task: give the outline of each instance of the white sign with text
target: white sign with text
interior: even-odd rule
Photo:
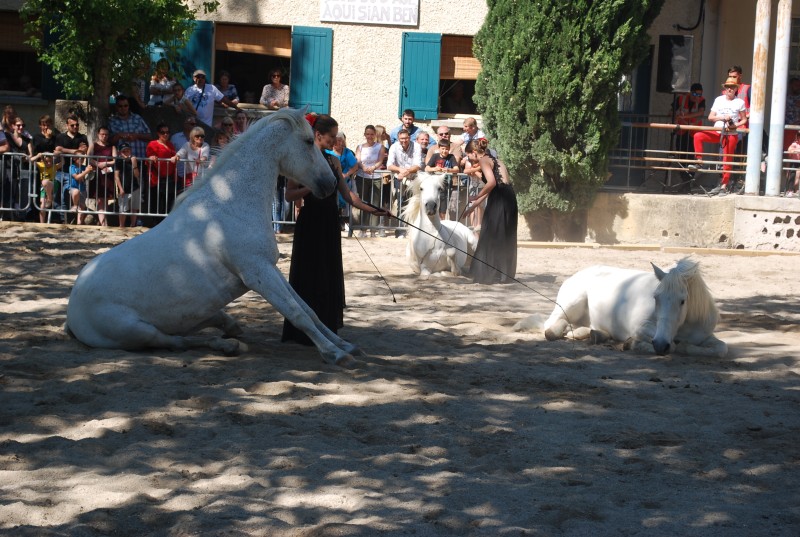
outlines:
[[[320,0],[320,21],[325,22],[346,22],[367,24],[386,25],[417,26],[419,17],[419,0]]]

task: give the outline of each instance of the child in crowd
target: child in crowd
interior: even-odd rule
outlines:
[[[175,110],[175,111],[183,116],[187,116],[196,117],[197,111],[189,98],[185,96],[184,92],[185,92],[183,85],[177,82],[172,87],[173,98],[171,103]]]
[[[70,178],[69,192],[72,206],[72,211],[77,211],[77,225],[84,225],[85,219],[87,188],[86,182],[90,175],[94,170],[93,166],[87,162],[86,156],[88,149],[88,143],[85,141],[81,141],[75,153],[69,168]]]
[[[433,154],[425,166],[425,171],[429,173],[436,173],[457,174],[459,171],[459,166],[454,156],[450,152],[450,141],[446,139],[441,139],[437,146],[438,154]],[[458,187],[458,178],[455,174],[442,188],[440,194],[440,204],[439,206],[440,218],[445,219],[448,211],[450,190],[453,186]]]
[[[139,212],[141,204],[140,185],[139,181],[140,173],[138,162],[136,157],[132,156],[131,147],[128,143],[123,142],[119,147],[120,155],[117,159],[115,169],[115,182],[118,193],[119,211],[119,227],[126,227],[130,222],[130,226],[134,225],[136,213]]]
[[[40,196],[40,205],[41,209],[39,215],[40,223],[46,223],[46,209],[51,209],[53,206],[53,194],[56,183],[56,176],[62,165],[62,161],[55,162],[53,155],[41,153],[31,158],[36,165],[41,183]]]

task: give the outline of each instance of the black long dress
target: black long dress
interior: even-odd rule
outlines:
[[[292,253],[289,276],[289,282],[294,289],[314,311],[323,323],[335,333],[343,324],[343,310],[345,303],[345,294],[340,232],[338,216],[338,201],[337,190],[322,200],[310,194],[305,197],[295,225]],[[285,319],[283,328],[282,341],[293,341],[307,345],[313,344],[307,336]],[[333,156],[323,153],[338,180],[341,174],[338,159]]]
[[[498,162],[491,156],[496,184],[488,196],[481,226],[481,233],[470,269],[470,275],[474,282],[486,284],[511,283],[516,274],[517,256],[517,234],[518,212],[516,197],[512,185],[502,182]]]

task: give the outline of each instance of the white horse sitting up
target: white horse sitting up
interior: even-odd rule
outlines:
[[[417,174],[416,178],[412,183],[412,196],[402,214],[403,219],[417,227],[410,227],[407,249],[407,257],[414,272],[424,277],[449,270],[454,276],[462,275],[469,254],[474,253],[477,241],[473,233],[464,225],[459,222],[447,220],[442,221],[439,213],[440,192],[445,188],[450,188],[446,182],[445,175],[435,175],[422,172]]]
[[[327,361],[347,366],[353,364],[356,347],[333,334],[294,291],[276,266],[279,254],[271,220],[271,206],[279,174],[296,179],[321,198],[336,189],[336,179],[315,143],[313,132],[301,111],[286,108],[257,122],[224,149],[213,168],[180,197],[169,216],[156,227],[117,246],[90,261],[79,274],[69,297],[65,330],[91,347],[137,350],[152,347],[176,349],[205,346],[232,355],[245,348],[238,340],[189,335],[205,327],[219,327],[227,337],[241,335],[241,327],[221,309],[252,288],[275,306],[279,312],[310,337]]]
[[[592,342],[601,342],[610,338],[626,343],[625,348],[664,355],[673,352],[685,354],[724,357],[727,353],[727,345],[712,334],[719,320],[718,309],[702,277],[697,263],[683,258],[667,273],[653,265],[653,272],[647,272],[603,266],[594,266],[580,271],[566,280],[558,291],[557,304],[544,326],[545,337],[551,341],[564,337],[571,325],[575,339],[591,338]]]

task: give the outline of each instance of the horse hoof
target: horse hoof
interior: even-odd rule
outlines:
[[[243,352],[247,352],[249,346],[235,339],[230,339],[228,340],[224,340],[221,346],[221,350],[225,356],[235,356]]]
[[[358,367],[359,363],[353,356],[348,354],[340,357],[334,361],[335,365],[339,366],[346,369],[354,369]]]
[[[545,338],[549,341],[554,341],[558,340],[562,337],[553,331],[549,329],[546,329],[544,335],[545,333]]]

